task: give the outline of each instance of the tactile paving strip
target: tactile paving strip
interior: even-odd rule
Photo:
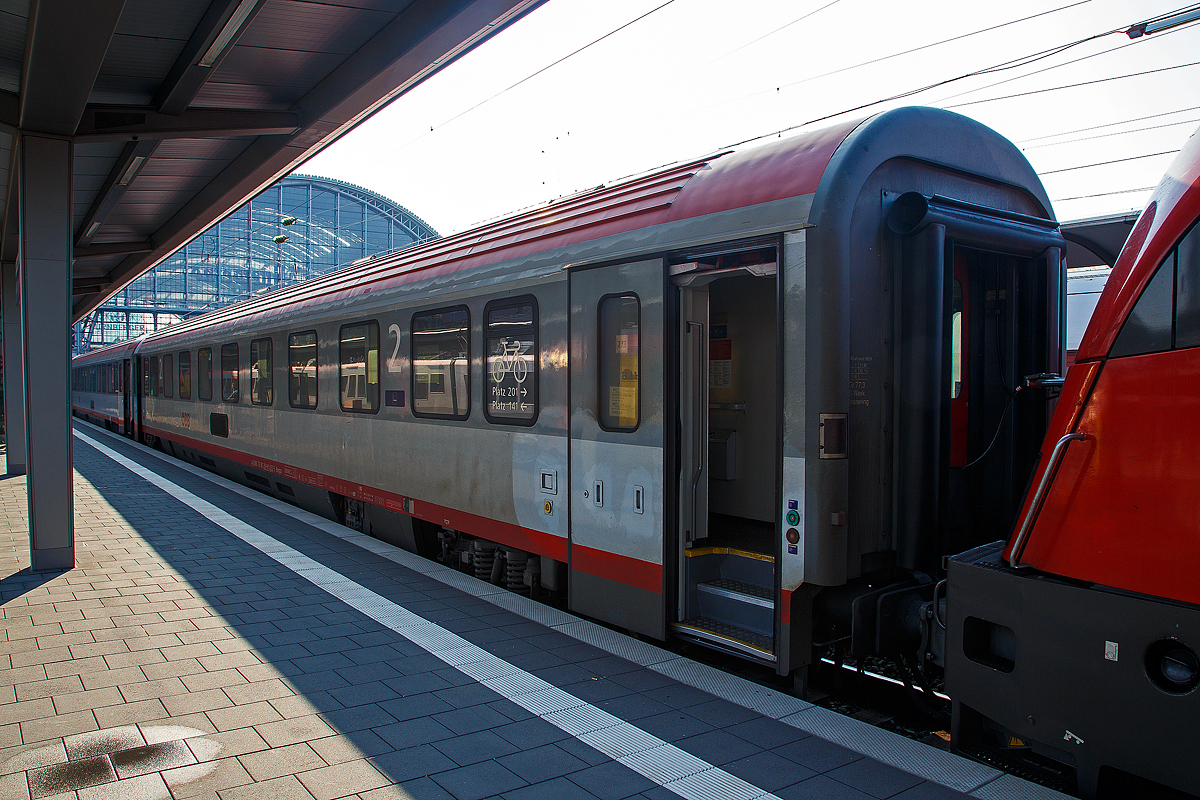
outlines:
[[[263,552],[270,550],[270,557],[323,589],[329,584],[344,586],[348,581],[345,577],[281,543],[191,492],[152,472],[77,431],[78,436],[118,463],[200,513],[208,519]],[[737,796],[748,798],[777,798],[771,794],[654,736],[658,743],[654,748],[627,755],[604,753],[661,785],[689,775],[706,775],[672,790],[687,800],[708,800],[715,792],[728,791],[730,786],[735,787]],[[510,700],[574,736],[628,723],[559,689],[529,673],[525,673],[530,681],[541,681],[546,691],[512,696]],[[508,663],[448,631],[440,634],[414,626],[396,626],[393,630],[441,659],[448,652],[454,660],[470,659],[470,663]],[[364,599],[343,601],[365,614],[364,605],[397,606],[384,598],[356,584],[355,595]],[[603,739],[592,745],[602,752]],[[429,649],[422,639],[431,641],[436,649]],[[557,709],[547,712],[538,711],[539,706]]]

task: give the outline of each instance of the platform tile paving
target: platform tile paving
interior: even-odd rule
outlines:
[[[110,798],[364,798],[510,798],[664,798],[676,795],[510,701],[301,577],[76,439],[76,569],[63,573],[29,573],[24,478],[0,478],[0,737],[0,798],[98,800]],[[576,636],[536,623],[486,599],[396,563],[386,552],[264,505],[241,491],[217,485],[86,426],[81,431],[216,504],[263,532],[506,661],[780,798],[944,798],[962,794],[825,741],[777,718],[764,716],[576,638],[604,644],[609,634],[568,616],[560,622]],[[663,663],[654,653],[621,644],[639,662]]]

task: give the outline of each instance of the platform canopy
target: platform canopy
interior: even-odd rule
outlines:
[[[1139,215],[1135,212],[1130,212],[1061,223],[1061,231],[1067,242],[1066,260],[1069,268],[1113,266]]]
[[[68,138],[73,144],[70,233],[74,256],[71,319],[78,320],[125,284],[298,165],[381,106],[526,13],[540,0],[0,0],[0,179],[3,228],[0,261],[15,262],[19,239],[18,184],[12,148],[22,132]]]
[[[3,321],[4,413],[8,474],[27,474],[31,565],[34,570],[72,569],[74,562],[70,372],[70,326],[114,293],[388,102],[530,11],[543,0],[0,0],[0,259],[0,304]],[[136,370],[125,363],[121,385],[133,386]]]

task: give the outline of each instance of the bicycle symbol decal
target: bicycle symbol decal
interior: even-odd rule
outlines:
[[[519,385],[527,378],[529,368],[523,356],[526,345],[517,340],[506,337],[499,341],[500,352],[491,357],[491,374],[493,382],[498,383],[502,382],[506,374],[512,374]]]

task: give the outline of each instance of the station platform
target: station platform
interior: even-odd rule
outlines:
[[[0,798],[7,800],[151,800],[192,797],[228,800],[413,800],[686,798],[690,800],[823,799],[1062,798],[1057,793],[741,679],[430,562],[96,428],[76,423],[74,446],[77,567],[62,573],[30,573],[24,477],[0,478]]]

